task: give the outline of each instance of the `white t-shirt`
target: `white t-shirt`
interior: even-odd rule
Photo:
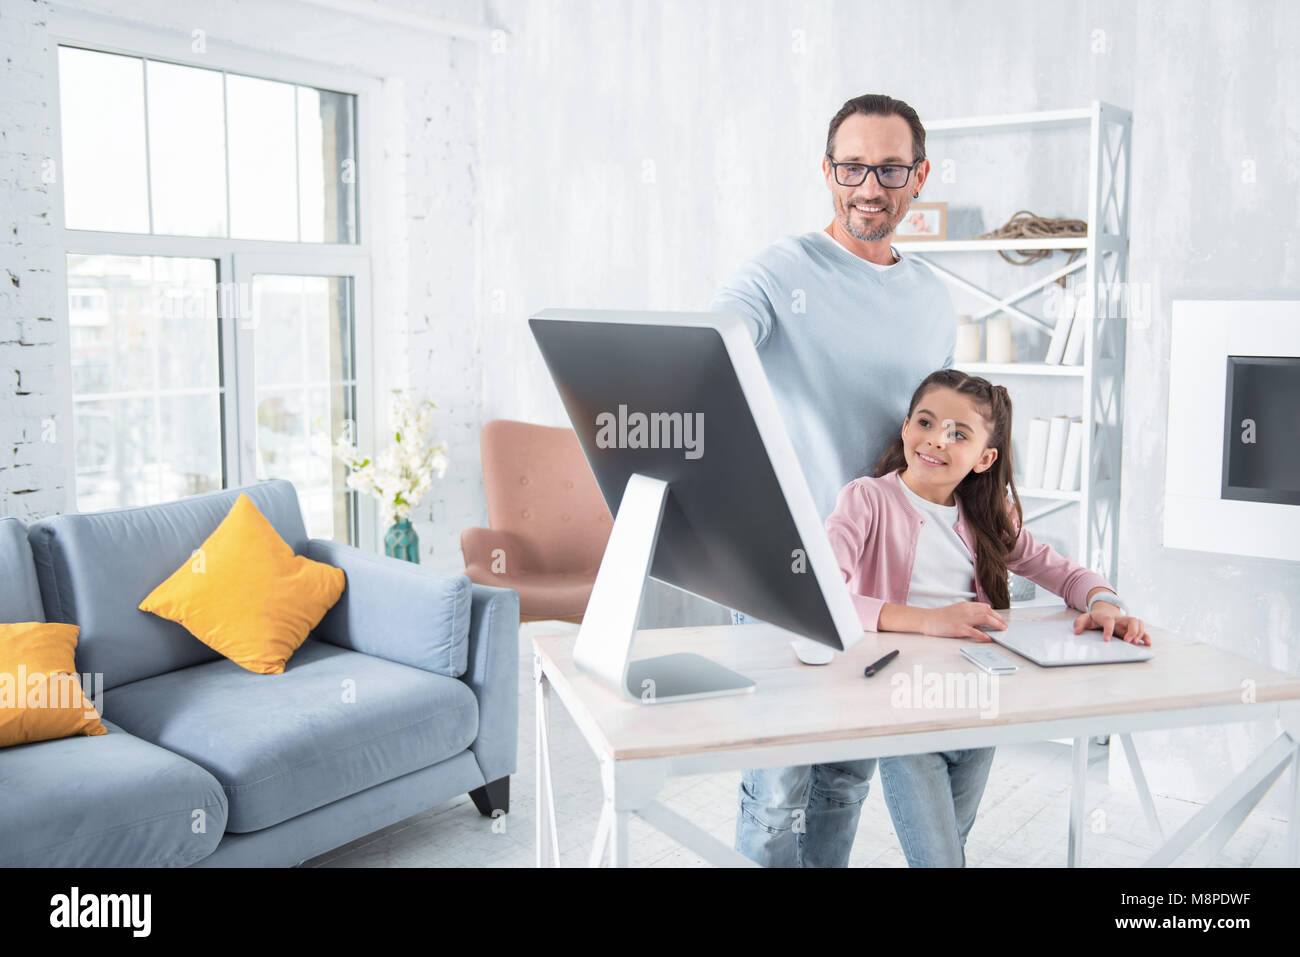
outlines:
[[[896,471],[893,476],[908,499],[924,520],[920,531],[907,601],[908,605],[926,608],[940,607],[958,602],[975,600],[974,581],[974,557],[955,529],[958,516],[957,505],[943,506],[924,499],[911,490]]]
[[[868,260],[861,260],[878,271],[884,271],[889,269],[901,262],[901,258],[891,244],[891,254],[895,256],[895,262],[888,264],[878,264]]]

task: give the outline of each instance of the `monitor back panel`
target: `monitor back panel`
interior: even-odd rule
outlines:
[[[708,328],[535,318],[529,324],[609,508],[616,515],[629,476],[637,471],[670,484],[651,574],[658,580],[839,648],[839,637],[719,332]]]

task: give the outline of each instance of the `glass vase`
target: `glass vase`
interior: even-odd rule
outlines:
[[[409,519],[404,519],[394,523],[387,531],[384,541],[385,555],[391,557],[417,564],[419,563],[419,543],[418,536]]]

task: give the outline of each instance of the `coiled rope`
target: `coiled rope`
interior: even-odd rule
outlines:
[[[1087,236],[1087,221],[1076,219],[1041,217],[1027,210],[1019,210],[1004,225],[976,238],[987,239],[1080,238]],[[1049,249],[998,251],[1007,262],[1017,265],[1026,265],[1050,257],[1055,250]],[[1082,254],[1083,250],[1071,250],[1067,266]],[[1018,259],[1012,258],[1012,253],[1024,258]]]

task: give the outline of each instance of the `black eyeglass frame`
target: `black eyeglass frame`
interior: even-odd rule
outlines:
[[[869,164],[857,162],[834,162],[829,153],[825,156],[832,167],[835,180],[840,186],[853,187],[862,185],[870,175],[875,174],[878,183],[882,188],[895,189],[901,189],[906,187],[910,181],[912,173],[920,162],[924,161],[925,157],[915,160],[911,166],[897,163]],[[885,168],[902,168],[908,171],[907,176],[899,186],[888,186],[881,181],[879,170]],[[854,183],[845,183],[840,179],[839,166],[855,165],[865,169],[862,179]]]

